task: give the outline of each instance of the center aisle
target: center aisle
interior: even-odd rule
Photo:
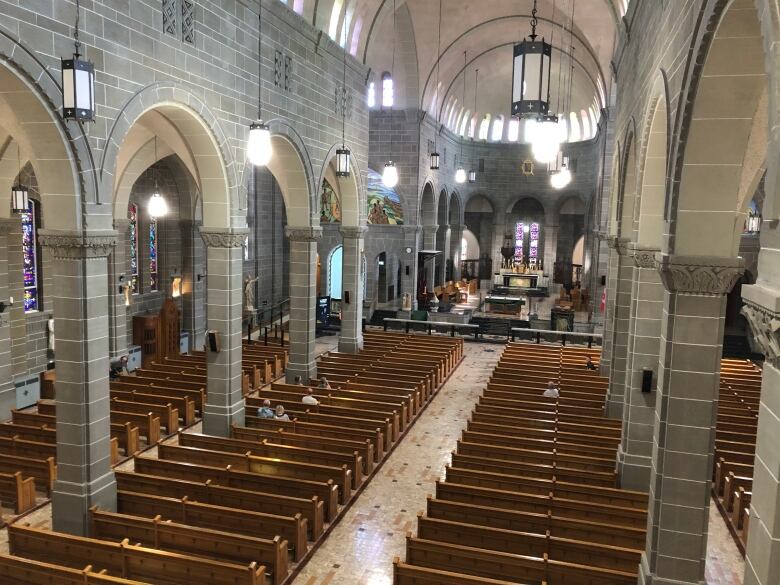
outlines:
[[[477,399],[500,357],[502,347],[493,344],[467,343],[464,347],[464,359],[419,419],[341,521],[293,582],[293,585],[391,585],[393,581],[392,557],[404,555],[407,531],[415,529],[417,512],[425,509],[427,495],[435,490],[434,482],[440,478]]]

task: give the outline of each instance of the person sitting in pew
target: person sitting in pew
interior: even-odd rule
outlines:
[[[294,384],[297,385],[301,385],[302,387],[303,383],[301,377],[302,376],[295,376],[294,380]]]
[[[555,398],[555,399],[559,398],[559,391],[555,384],[552,380],[548,382],[548,388],[544,391],[543,396],[547,398]]]
[[[326,377],[322,376],[319,383],[318,387],[321,389],[331,389],[331,386]]]
[[[127,373],[128,356],[123,356],[116,360],[112,360],[110,364],[110,368],[109,375],[110,380],[118,380],[122,375]]]
[[[285,413],[284,405],[277,405],[275,411],[274,420],[290,421],[289,415]]]
[[[595,371],[596,367],[592,360],[591,356],[589,355],[587,356],[586,365],[586,369],[588,370]]]
[[[303,404],[315,406],[319,405],[319,402],[314,395],[313,389],[309,388],[306,395],[302,399]]]
[[[259,418],[270,419],[275,418],[275,413],[271,406],[271,401],[267,399],[263,401],[263,406],[258,409],[257,415]]]

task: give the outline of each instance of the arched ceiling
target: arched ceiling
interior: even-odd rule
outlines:
[[[534,0],[443,0],[441,27],[441,57],[438,74],[445,100],[435,100],[437,75],[439,0],[396,0],[395,66],[394,77],[402,99],[398,107],[421,107],[433,115],[450,98],[463,107],[464,50],[467,54],[465,108],[474,113],[474,70],[480,69],[478,112],[509,117],[512,73],[512,45],[530,33],[530,15]],[[624,0],[576,0],[572,31],[569,26],[573,0],[538,0],[539,32],[557,48],[553,58],[552,103],[559,103],[566,98],[565,82],[560,96],[558,78],[569,75],[571,61],[559,51],[568,52],[570,31],[573,35],[575,68],[570,111],[586,110],[593,105],[604,106],[606,83],[615,42],[617,27],[628,3]],[[297,4],[303,15],[372,68],[376,81],[383,72],[393,70],[393,0],[306,0]]]

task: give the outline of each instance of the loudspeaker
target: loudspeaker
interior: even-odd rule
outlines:
[[[410,274],[410,266],[406,265],[405,268],[405,272],[406,276],[409,276]]]
[[[218,331],[214,330],[208,330],[206,333],[206,344],[207,350],[216,353],[220,352],[220,340]]]
[[[600,282],[601,286],[606,286],[607,282],[606,281],[607,278],[606,275],[602,275],[600,278]]]
[[[348,291],[344,291],[344,301],[346,304],[350,304],[350,292]]]
[[[652,391],[653,370],[648,368],[643,368],[642,373],[642,386],[641,388],[643,393],[648,393]]]

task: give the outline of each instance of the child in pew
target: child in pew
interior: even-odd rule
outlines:
[[[271,403],[269,399],[265,399],[262,407],[258,409],[257,416],[260,418],[271,419],[275,417],[275,411],[271,407]]]
[[[591,371],[595,371],[596,367],[592,360],[591,356],[589,355],[587,356],[586,365],[586,369]]]
[[[308,387],[307,394],[302,397],[302,403],[306,405],[319,406],[319,401],[314,395],[314,390]]]
[[[547,389],[543,392],[543,396],[547,398],[552,398],[556,399],[559,398],[559,391],[556,386],[554,381],[550,380],[548,383]]]
[[[275,411],[274,420],[290,421],[289,415],[285,413],[284,405],[277,405]]]

